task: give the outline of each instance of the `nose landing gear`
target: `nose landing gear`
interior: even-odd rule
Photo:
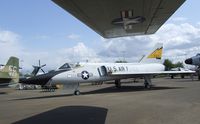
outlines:
[[[80,95],[80,91],[79,90],[75,90],[74,93],[74,95]]]
[[[74,95],[80,95],[79,87],[80,83],[77,83],[77,87],[75,88]]]

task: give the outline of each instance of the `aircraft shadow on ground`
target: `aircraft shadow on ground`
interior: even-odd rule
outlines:
[[[115,93],[126,92],[138,92],[143,91],[143,92],[155,90],[163,90],[176,89],[180,89],[185,87],[173,87],[159,86],[155,86],[150,89],[145,89],[144,86],[123,86],[119,89],[114,86],[110,87],[108,87],[104,88],[91,91],[83,92],[81,92],[81,95],[97,94]],[[69,96],[73,96],[73,94],[61,94],[55,95],[52,94],[52,95],[45,96],[33,97],[24,98],[14,99],[11,100],[22,100],[37,99],[52,98],[65,97]]]
[[[175,89],[179,89],[184,87],[171,87],[159,86],[155,86],[150,89],[145,89],[144,86],[123,86],[119,89],[118,89],[115,87],[110,87],[96,90],[92,91],[84,92],[80,94],[86,95],[84,94],[100,94],[109,93],[113,93],[128,92],[132,92],[145,91],[160,90]]]
[[[178,77],[172,79],[170,78],[164,78],[167,79],[170,81],[170,80],[174,82],[174,81],[177,82],[199,82],[200,80],[199,80],[196,78],[191,79],[193,78],[176,78]]]
[[[8,94],[6,92],[0,92],[0,95]]]
[[[12,123],[15,124],[60,124],[64,123],[69,124],[105,124],[106,117],[107,115],[108,109],[99,107],[85,106],[64,106],[42,113],[41,113],[37,115]]]
[[[13,99],[10,101],[15,100],[24,100],[37,99],[51,98],[62,97],[73,96],[73,94],[61,94],[57,95],[51,94],[53,95],[43,96],[35,97],[21,98],[17,99]]]

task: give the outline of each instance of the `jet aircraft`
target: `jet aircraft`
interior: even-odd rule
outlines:
[[[200,66],[200,53],[196,54],[198,55],[192,57],[185,60],[185,63],[188,64],[198,66]]]
[[[106,81],[115,80],[115,83],[116,87],[120,88],[121,84],[120,80],[123,79],[142,77],[144,78],[144,84],[145,88],[151,88],[152,84],[151,81],[151,77],[155,75],[162,74],[174,74],[178,73],[181,74],[190,73],[194,73],[194,71],[164,71],[165,68],[163,64],[159,63],[161,60],[163,47],[162,44],[158,43],[139,63],[79,63],[79,64],[72,67],[67,63],[62,66],[57,70],[41,75],[36,76],[32,78],[27,79],[26,81],[20,83],[32,84],[43,85],[53,85],[60,84],[67,85],[72,83],[77,86],[75,89],[74,94],[79,96],[80,92],[78,89],[80,83],[91,82],[99,82]]]
[[[185,61],[186,64],[193,65],[197,67],[196,71],[198,75],[198,79],[200,80],[200,53],[197,54],[197,55],[187,59]]]

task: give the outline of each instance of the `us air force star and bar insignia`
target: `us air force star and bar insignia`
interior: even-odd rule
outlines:
[[[119,18],[114,19],[111,23],[114,25],[116,25],[123,26],[125,30],[130,30],[134,27],[132,26],[136,24],[142,23],[146,20],[145,17],[141,16],[134,16],[133,11],[134,10],[128,10],[126,11],[121,11],[120,14],[121,12],[121,17]]]
[[[87,80],[89,77],[89,73],[86,71],[82,71],[81,73],[81,77],[85,80]]]

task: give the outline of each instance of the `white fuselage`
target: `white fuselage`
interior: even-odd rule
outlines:
[[[93,82],[99,82],[103,81],[116,80],[130,78],[139,77],[143,77],[140,75],[134,75],[134,73],[142,72],[140,73],[147,72],[155,72],[164,71],[164,65],[156,63],[151,63],[147,64],[143,63],[83,63],[85,64],[80,64],[80,66],[72,69],[72,70],[64,72],[61,73],[52,77],[51,83],[56,84],[63,84],[74,83]],[[105,73],[103,72],[102,71],[102,66],[106,71],[108,73],[124,73],[120,75],[105,75],[107,76],[101,75]],[[126,75],[126,73],[133,73],[133,75]]]

